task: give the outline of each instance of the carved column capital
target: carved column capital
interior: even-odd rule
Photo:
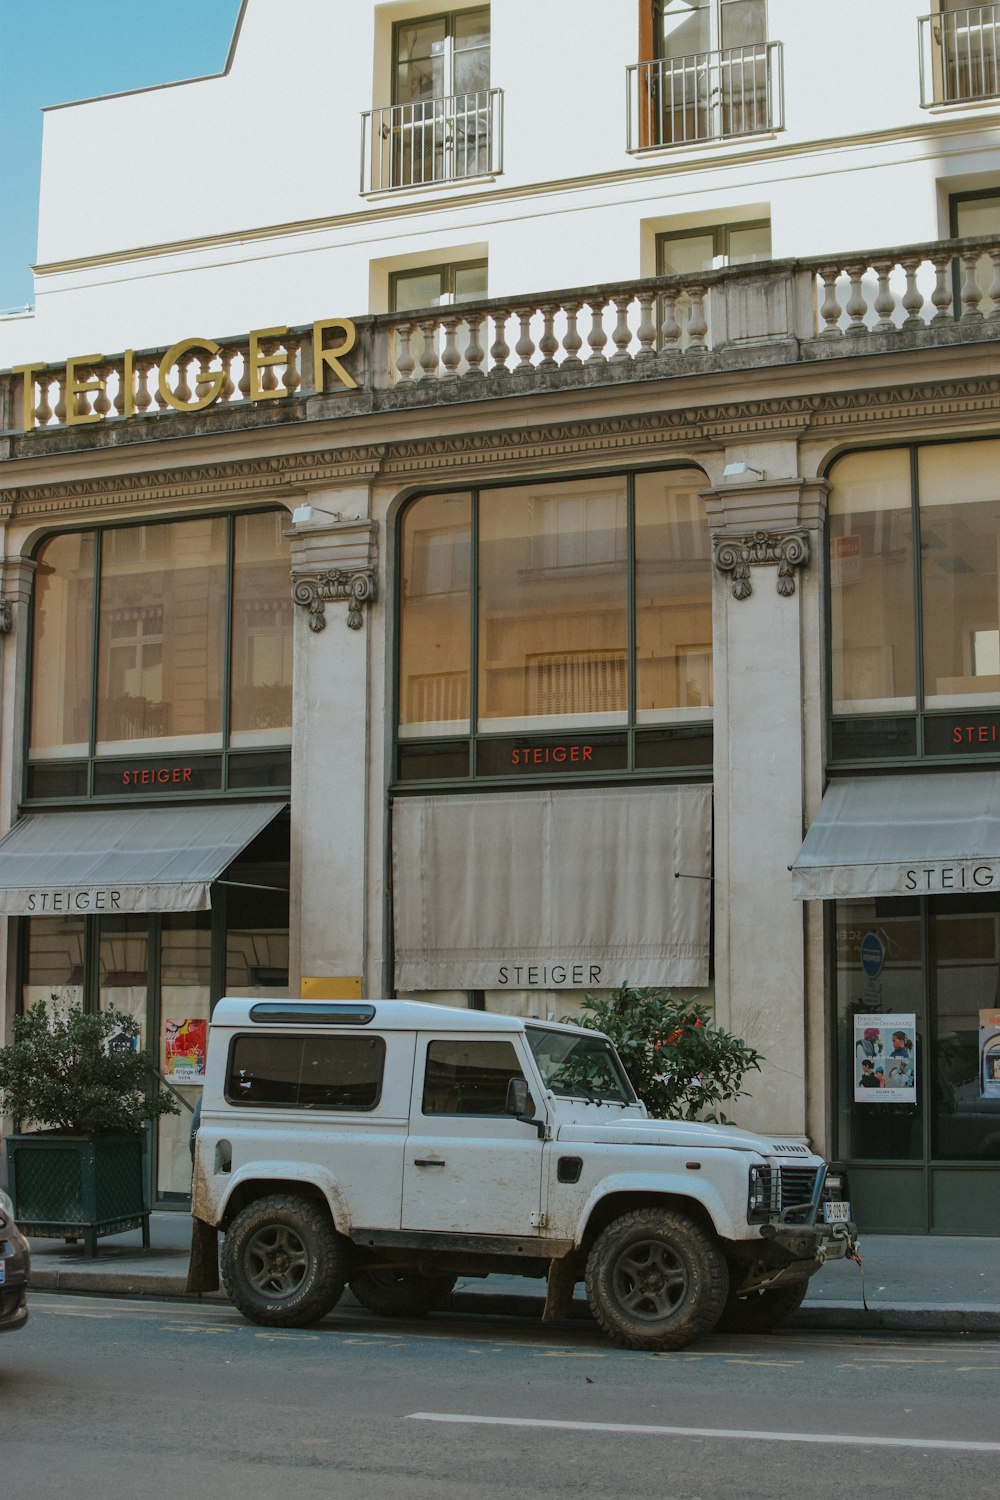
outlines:
[[[347,625],[351,630],[361,629],[364,621],[363,606],[377,599],[378,577],[377,522],[358,519],[292,533],[292,596],[295,603],[309,611],[309,628],[317,633],[325,629],[327,603],[344,601],[348,604]]]
[[[316,574],[297,577],[293,586],[293,599],[296,604],[309,609],[309,628],[316,633],[326,628],[325,605],[331,601],[345,600],[349,603],[347,622],[349,629],[360,629],[363,625],[362,605],[373,600],[377,594],[377,582],[374,569],[362,569],[351,572],[339,569]]]
[[[785,598],[795,593],[794,569],[808,565],[810,558],[809,538],[805,531],[779,533],[759,530],[740,536],[712,533],[713,557],[716,568],[732,575],[732,594],[738,601],[748,598],[752,592],[750,568],[754,566],[777,566],[777,593]]]

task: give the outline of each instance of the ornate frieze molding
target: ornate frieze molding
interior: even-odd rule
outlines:
[[[325,611],[328,603],[344,601],[348,604],[347,625],[351,630],[360,630],[364,622],[363,607],[377,599],[378,558],[377,553],[377,523],[360,519],[336,522],[328,526],[311,526],[305,531],[292,530],[292,596],[295,604],[308,610],[309,629],[316,633],[323,631],[327,623]]]
[[[795,593],[794,568],[808,566],[810,555],[808,535],[803,531],[777,533],[760,530],[740,537],[713,534],[713,561],[721,572],[732,574],[732,593],[736,600],[746,599],[752,592],[750,570],[752,566],[778,566],[777,593],[785,598]]]

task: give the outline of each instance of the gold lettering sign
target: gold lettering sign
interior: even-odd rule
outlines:
[[[221,355],[222,347],[212,339],[194,336],[179,340],[166,350],[156,366],[157,385],[161,401],[176,411],[197,412],[218,400],[226,384],[226,370],[208,371],[207,360]],[[50,371],[49,380],[63,385],[66,425],[81,425],[103,421],[107,412],[91,409],[88,397],[105,395],[108,368],[119,371],[120,387],[117,404],[123,418],[135,416],[135,351],[131,348],[109,362],[100,354],[72,356],[66,362],[61,382],[57,371]],[[345,389],[356,389],[358,384],[340,361],[356,346],[357,332],[352,320],[336,318],[318,321],[312,325],[312,344],[315,390],[322,391],[326,369]],[[283,342],[289,333],[284,325],[250,331],[248,338],[247,367],[250,400],[254,402],[293,395],[275,381],[273,387],[265,385],[266,371],[287,363],[289,354]],[[11,374],[22,378],[21,420],[24,432],[35,428],[35,377],[50,368],[43,362],[13,366]],[[202,357],[202,367],[196,382],[202,393],[195,399],[182,400],[169,385],[170,370],[196,352]],[[340,337],[328,347],[324,339],[331,330]],[[271,342],[281,344],[281,350],[266,350]]]

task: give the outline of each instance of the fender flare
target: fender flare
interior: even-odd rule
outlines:
[[[218,1210],[218,1221],[220,1225],[227,1215],[229,1205],[240,1188],[258,1181],[264,1183],[285,1182],[292,1190],[296,1184],[318,1189],[327,1203],[336,1232],[348,1238],[352,1227],[347,1198],[334,1174],[319,1164],[279,1159],[256,1159],[252,1164],[238,1169],[232,1176]]]

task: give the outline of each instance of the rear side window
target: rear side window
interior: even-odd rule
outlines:
[[[232,1043],[225,1098],[233,1105],[338,1111],[374,1109],[380,1099],[386,1044],[380,1036],[257,1035],[237,1036]]]

